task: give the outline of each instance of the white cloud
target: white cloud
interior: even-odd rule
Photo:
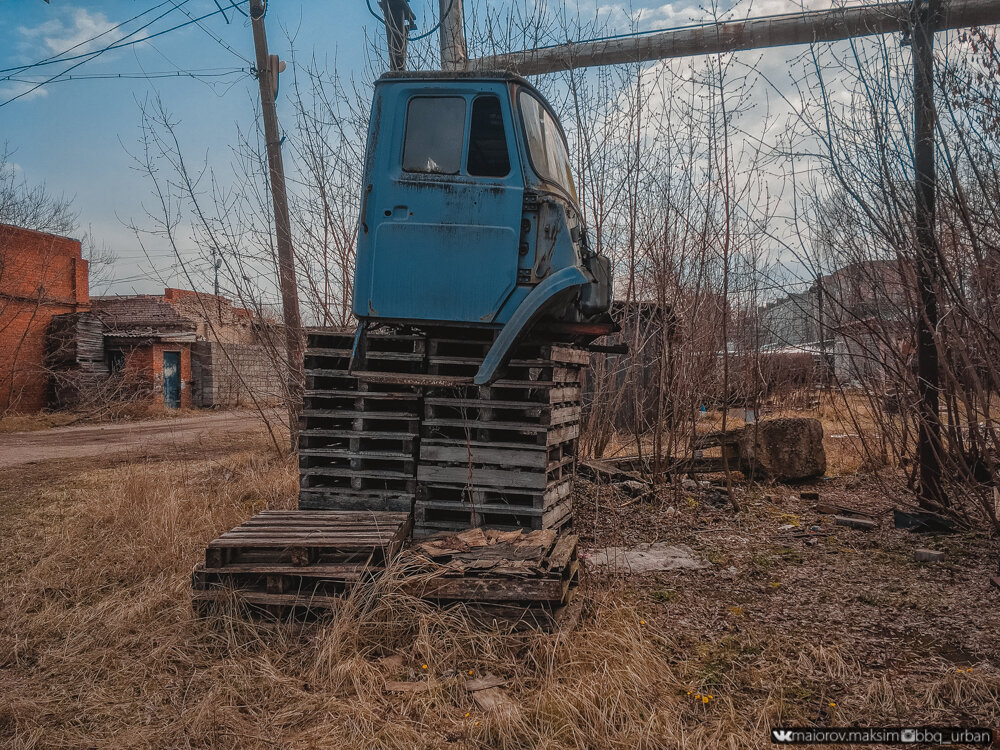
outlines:
[[[21,101],[25,101],[36,98],[44,97],[49,94],[45,87],[33,88],[37,84],[21,82],[12,82],[0,88],[0,101],[6,101],[18,96]]]
[[[75,10],[65,19],[52,19],[33,27],[19,27],[18,31],[24,40],[33,46],[39,41],[43,44],[47,55],[58,54],[73,47],[73,54],[87,53],[106,46],[116,39],[116,35],[107,34],[97,39],[92,38],[109,30],[115,25],[102,13],[92,13],[83,8]]]

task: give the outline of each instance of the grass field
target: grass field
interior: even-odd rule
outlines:
[[[0,581],[0,740],[6,747],[316,747],[343,748],[771,748],[767,728],[783,724],[1000,724],[1000,594],[986,582],[998,558],[995,543],[973,534],[921,539],[885,528],[868,533],[835,527],[787,487],[742,489],[744,511],[736,516],[706,495],[667,492],[652,502],[632,502],[615,489],[580,483],[576,526],[586,546],[664,540],[689,546],[710,567],[637,576],[621,571],[585,576],[582,589],[585,605],[580,627],[569,634],[514,633],[474,627],[460,611],[440,612],[398,593],[392,576],[356,592],[336,618],[305,625],[251,624],[236,616],[198,621],[189,606],[189,573],[209,540],[262,508],[294,507],[295,464],[270,453],[263,435],[140,457],[46,463],[0,473]],[[512,704],[500,712],[480,712],[462,685],[468,674],[503,676]],[[821,484],[824,498],[884,513],[890,505],[863,482],[838,479]],[[945,548],[948,560],[931,566],[912,562],[912,548]],[[387,693],[386,679],[419,682],[420,692]],[[793,536],[816,522],[827,535],[808,540]]]

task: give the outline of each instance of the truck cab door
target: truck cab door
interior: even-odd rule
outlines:
[[[524,181],[517,154],[510,97],[505,86],[434,86],[403,85],[388,96],[396,113],[390,133],[379,134],[382,146],[388,146],[374,165],[387,179],[374,175],[361,220],[370,233],[366,273],[359,274],[358,281],[368,289],[355,289],[355,313],[366,318],[491,324],[516,285]]]

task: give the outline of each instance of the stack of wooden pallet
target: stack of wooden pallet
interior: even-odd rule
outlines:
[[[417,387],[395,383],[369,383],[348,373],[354,338],[353,331],[333,329],[310,330],[304,359],[306,383],[299,441],[300,473],[300,509],[327,509],[411,511],[415,492],[418,427],[421,414],[420,392]],[[424,370],[424,338],[405,335],[381,335],[369,337],[367,356],[369,368],[404,376]]]
[[[474,607],[476,612],[504,620],[551,625],[564,610],[578,586],[579,564],[577,555],[578,537],[570,534],[559,534],[554,530],[518,531],[472,529],[457,533],[440,533],[415,543],[404,552],[404,559],[411,569],[422,569],[435,574],[431,577],[415,577],[407,587],[410,593],[421,598],[442,603],[460,602]]]
[[[473,527],[538,530],[563,528],[571,521],[571,493],[581,415],[581,390],[583,371],[590,358],[585,351],[564,346],[522,344],[517,348],[501,379],[488,386],[473,386],[470,382],[493,341],[486,339],[432,337],[427,344],[427,365],[430,376],[465,378],[467,385],[425,388],[417,468],[418,491],[415,506],[414,534],[425,535],[440,530],[458,530]]]
[[[409,533],[411,517],[409,513],[333,511],[301,511],[264,511],[211,542],[206,549],[205,562],[197,566],[192,574],[193,600],[196,610],[204,612],[221,602],[236,602],[255,612],[263,612],[280,617],[335,608],[341,597],[353,584],[377,575],[400,550]]]
[[[518,345],[501,378],[489,386],[477,387],[471,383],[494,339],[491,331],[435,331],[428,334],[368,333],[360,374],[348,373],[354,339],[351,330],[315,329],[310,332],[305,359],[306,389],[300,436],[300,509],[328,509],[414,511],[416,535],[478,527],[539,530],[565,528],[571,521],[571,493],[580,425],[582,380],[589,357],[586,351],[568,346],[525,343]]]

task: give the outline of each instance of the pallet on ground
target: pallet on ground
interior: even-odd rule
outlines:
[[[553,530],[521,531],[504,531],[476,528],[459,533],[439,534],[413,544],[404,554],[403,559],[408,565],[436,574],[429,578],[422,577],[404,585],[412,595],[439,602],[458,601],[488,605],[501,605],[526,607],[539,606],[557,607],[566,603],[578,582],[579,566],[577,555],[578,539],[575,535],[559,534]]]
[[[335,607],[339,597],[360,581],[374,577],[399,553],[411,527],[412,516],[408,513],[297,510],[293,511],[264,511],[212,541],[206,548],[205,559],[192,573],[192,597],[194,605],[200,611],[225,602],[280,616],[304,609],[319,610]]]
[[[453,532],[476,527],[509,530],[557,530],[567,528],[572,522],[572,498],[568,497],[543,509],[513,505],[504,501],[478,503],[441,501],[433,499],[422,499],[419,493],[414,503],[414,537],[422,537],[441,531]],[[559,487],[571,487],[568,482]]]

